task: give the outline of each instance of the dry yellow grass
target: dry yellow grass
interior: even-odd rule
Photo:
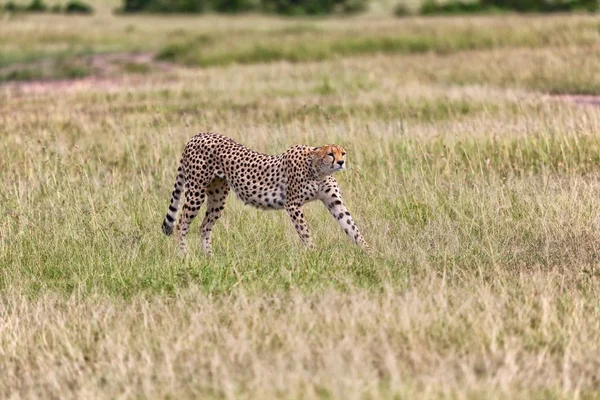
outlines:
[[[12,83],[0,87],[0,394],[4,398],[534,398],[599,398],[600,336],[598,249],[600,242],[600,109],[557,100],[545,93],[596,84],[597,43],[576,41],[565,47],[550,42],[531,49],[512,47],[440,53],[344,56],[317,62],[216,66],[200,69],[171,66],[161,71],[67,82]],[[276,153],[296,143],[340,143],[348,149],[349,170],[338,175],[347,204],[376,252],[368,256],[352,245],[319,204],[305,208],[319,250],[303,251],[286,216],[247,208],[231,195],[222,218],[214,230],[214,258],[202,256],[195,222],[190,235],[190,257],[178,259],[176,245],[160,232],[182,147],[193,133],[214,129],[260,151]],[[585,36],[598,20],[593,17],[522,18],[533,27],[572,26],[572,38]],[[320,22],[360,35],[366,21],[340,20]],[[487,18],[470,20],[474,36],[487,27],[514,22]],[[461,21],[414,20],[424,31],[431,23],[441,34]],[[159,22],[191,29],[192,20],[175,18]],[[252,27],[251,19],[223,19],[219,22]],[[272,23],[282,29],[296,21],[277,20]],[[578,18],[587,22],[577,32]]]
[[[445,276],[424,273],[416,285],[401,291],[387,288],[379,294],[353,290],[343,293],[331,290],[309,295],[293,291],[283,294],[246,294],[243,288],[215,298],[196,287],[179,291],[174,298],[134,298],[126,302],[74,293],[69,299],[47,294],[33,301],[15,293],[3,295],[2,345],[4,362],[0,368],[3,377],[2,396],[88,398],[106,397],[183,398],[388,398],[400,393],[403,397],[433,398],[444,397],[476,398],[587,397],[597,384],[599,331],[597,299],[598,284],[590,279],[566,277],[561,272],[539,271],[511,276],[499,270],[493,282],[467,275],[459,283]],[[590,297],[572,296],[586,284]]]

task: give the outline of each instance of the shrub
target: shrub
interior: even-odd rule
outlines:
[[[583,10],[594,11],[598,10],[599,4],[598,0],[479,0],[480,3],[485,6],[489,6],[501,9],[520,12],[555,12],[579,10]]]
[[[12,1],[8,1],[4,6],[4,10],[8,12],[16,12],[21,11],[21,9],[17,4]]]
[[[262,0],[263,8],[265,11],[285,15],[323,15],[337,13],[353,13],[365,10],[369,0]]]
[[[398,17],[400,17],[409,16],[411,13],[408,7],[403,3],[400,3],[396,5],[394,9],[394,15]]]
[[[213,0],[212,9],[218,12],[225,13],[235,13],[252,11],[257,9],[259,5],[258,1],[246,0]]]
[[[591,12],[596,11],[600,8],[599,0],[490,0],[468,1],[452,1],[441,4],[434,0],[427,0],[421,7],[420,13],[424,15],[443,14],[452,14],[475,13],[500,11],[525,13],[530,12],[564,12],[580,10],[586,10]]]
[[[368,6],[368,1],[366,0],[346,0],[345,2],[344,0],[341,8],[341,12],[347,14],[351,14],[363,12],[367,10]]]
[[[446,3],[440,4],[433,0],[429,0],[424,2],[421,8],[420,13],[423,15],[450,14],[478,13],[483,12],[490,11],[492,8],[480,2],[474,2],[452,1]]]
[[[43,0],[32,0],[32,1],[25,9],[25,11],[32,12],[43,12],[47,11],[47,7]]]
[[[208,0],[128,0],[124,0],[124,6],[122,11],[127,12],[140,12],[163,13],[202,13],[208,9]]]
[[[68,2],[64,9],[67,14],[91,14],[94,12],[93,7],[81,1],[77,0],[70,0],[72,1]]]
[[[199,13],[211,10],[223,13],[234,13],[252,11],[263,11],[286,15],[322,15],[336,13],[350,14],[365,10],[369,0],[173,0],[124,0],[122,12],[144,12],[167,13]]]
[[[567,6],[567,3],[561,0],[554,1],[548,0],[479,0],[481,4],[486,5],[494,6],[504,10],[510,10],[520,12],[553,11],[557,11]],[[569,3],[574,3],[577,1],[569,1]],[[563,10],[567,12],[567,9]]]
[[[6,12],[33,12],[37,13],[41,12],[62,13],[63,11],[68,14],[90,14],[94,12],[93,8],[89,5],[79,0],[70,0],[63,9],[59,3],[49,7],[41,0],[32,0],[31,3],[25,6],[20,6],[12,1],[7,2],[3,7]]]

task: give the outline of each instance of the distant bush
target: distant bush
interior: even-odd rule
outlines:
[[[41,0],[32,0],[30,4],[23,6],[19,5],[12,1],[7,2],[3,7],[4,11],[14,13],[18,12],[41,13],[43,12],[60,13],[64,12],[68,14],[92,14],[94,11],[91,6],[79,0],[72,0],[66,4],[64,8],[57,4],[49,7]]]
[[[500,9],[521,12],[554,12],[583,10],[592,11],[598,11],[600,4],[599,0],[478,0],[483,6],[494,7]]]
[[[400,3],[396,5],[394,9],[394,15],[398,17],[402,17],[411,15],[411,11],[410,10],[404,3]]]
[[[348,0],[342,2],[341,9],[340,11],[345,14],[351,14],[363,12],[368,9],[368,0]]]
[[[421,7],[420,12],[423,15],[452,14],[479,13],[492,11],[493,8],[480,2],[472,1],[449,1],[441,4],[434,0],[426,0]]]
[[[4,6],[4,10],[7,12],[12,12],[12,13],[20,11],[20,7],[15,3],[12,1],[8,1]]]
[[[200,13],[205,12],[208,8],[208,0],[177,0],[173,1],[169,0],[124,0],[122,11],[127,13],[136,12],[165,13]]]
[[[41,0],[32,0],[32,1],[25,9],[25,11],[32,12],[44,12],[48,10],[48,8],[45,3]]]
[[[364,11],[367,7],[368,0],[262,0],[263,8],[265,11],[285,15],[322,15],[338,13],[342,13],[346,14]]]
[[[68,14],[91,14],[94,12],[93,8],[89,5],[81,1],[77,0],[72,0],[67,3],[64,9],[64,12]]]
[[[41,0],[33,0],[27,5],[20,5],[12,1],[7,2],[3,7],[4,11],[15,13],[18,12],[46,12],[48,9],[47,5]]]
[[[124,0],[122,11],[127,13],[138,12],[165,13],[200,13],[208,11],[214,11],[222,13],[235,13],[252,11],[274,13],[285,15],[321,15],[337,13],[349,14],[366,10],[368,0],[174,0]]]
[[[212,0],[212,9],[218,12],[225,13],[236,13],[252,11],[258,9],[260,5],[259,1],[245,0]]]
[[[454,0],[447,2],[439,3],[435,0],[426,0],[419,11],[423,15],[452,14],[481,13],[498,12],[518,12],[522,13],[533,12],[545,13],[552,12],[565,12],[583,10],[592,12],[597,11],[600,7],[600,0],[488,0],[468,1]]]

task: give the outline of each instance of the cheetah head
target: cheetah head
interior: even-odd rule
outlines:
[[[346,152],[344,148],[337,145],[330,144],[314,149],[313,162],[316,170],[325,175],[329,175],[340,170],[346,169]]]

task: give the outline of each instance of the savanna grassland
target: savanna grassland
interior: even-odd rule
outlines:
[[[600,95],[600,17],[586,15],[405,18],[372,15],[343,19],[280,19],[255,16],[231,17],[119,16],[103,11],[92,17],[36,16],[0,17],[0,141],[0,398],[301,398],[344,399],[417,398],[600,398],[600,110],[591,99],[577,103],[567,94]],[[318,250],[304,250],[285,212],[262,212],[245,206],[231,194],[213,235],[213,258],[202,255],[196,219],[189,235],[190,256],[179,259],[175,242],[160,232],[183,146],[192,134],[209,130],[224,133],[259,151],[276,154],[295,144],[341,143],[348,151],[349,170],[336,175],[348,206],[374,251],[367,255],[351,243],[320,203],[304,207]]]

